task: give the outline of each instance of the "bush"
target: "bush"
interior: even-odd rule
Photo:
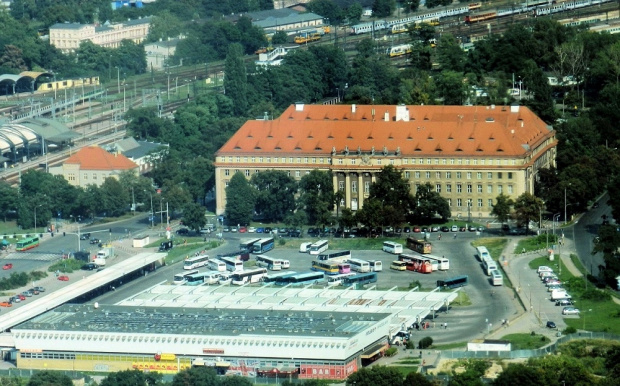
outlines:
[[[418,280],[411,282],[409,285],[409,289],[412,289],[418,287],[418,288],[422,288],[422,286],[419,280]]]
[[[281,237],[278,241],[278,245],[280,246],[284,246],[286,244],[286,240],[285,240],[282,238]]]
[[[580,298],[583,300],[595,301],[596,302],[603,301],[607,301],[611,300],[611,296],[609,293],[593,288],[589,288],[581,294]]]
[[[570,326],[563,330],[563,334],[566,335],[576,333],[577,331],[575,327]]]
[[[413,341],[414,340],[409,340],[406,345],[406,349],[411,349],[409,350],[415,349],[415,345]]]
[[[419,342],[419,348],[421,349],[425,349],[433,345],[433,339],[430,337],[424,337],[426,338],[422,338]]]
[[[391,347],[385,351],[385,356],[387,357],[391,357],[395,355],[398,351],[398,349],[394,347]]]

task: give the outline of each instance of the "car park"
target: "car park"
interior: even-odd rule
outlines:
[[[546,323],[546,327],[551,329],[555,329],[557,328],[556,324],[552,321],[547,321]]]
[[[90,271],[95,270],[100,267],[97,264],[93,263],[89,263],[82,265],[81,269]]]
[[[11,263],[7,263],[3,265],[3,270],[9,270],[13,268],[13,264]]]
[[[572,307],[566,307],[562,310],[562,314],[565,315],[578,315],[580,312],[580,310],[576,308]]]
[[[63,281],[69,281],[69,277],[66,275],[60,275],[59,277],[58,275],[58,280]]]

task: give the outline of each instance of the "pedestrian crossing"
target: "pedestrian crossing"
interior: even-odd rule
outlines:
[[[60,259],[61,255],[58,253],[34,252],[14,252],[6,256],[5,260],[11,260],[15,261],[20,260],[48,261],[52,261]]]

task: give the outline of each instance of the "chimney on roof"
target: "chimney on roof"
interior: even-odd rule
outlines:
[[[295,105],[295,111],[303,111],[304,109],[304,103],[302,102],[296,102]]]
[[[511,113],[517,113],[519,112],[519,108],[520,108],[519,104],[515,103],[511,105],[510,110]]]
[[[384,121],[387,121],[385,122],[389,121],[389,113],[387,110],[384,115]]]
[[[407,107],[403,104],[399,104],[401,105],[396,106],[396,121],[402,121],[400,120],[407,122],[409,121],[409,111]]]
[[[352,104],[351,107],[351,111],[352,113],[356,113],[356,104]]]

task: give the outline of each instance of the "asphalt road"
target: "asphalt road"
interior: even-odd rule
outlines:
[[[604,214],[611,220],[612,219],[611,208],[607,204],[609,197],[607,193],[597,201],[599,204],[598,208],[593,208],[589,210],[581,215],[578,222],[566,230],[565,237],[571,238],[575,243],[575,247],[582,263],[593,276],[598,276],[599,272],[599,266],[604,266],[603,254],[599,253],[592,255],[592,251],[594,247],[594,238],[598,236],[598,230],[602,223]]]

